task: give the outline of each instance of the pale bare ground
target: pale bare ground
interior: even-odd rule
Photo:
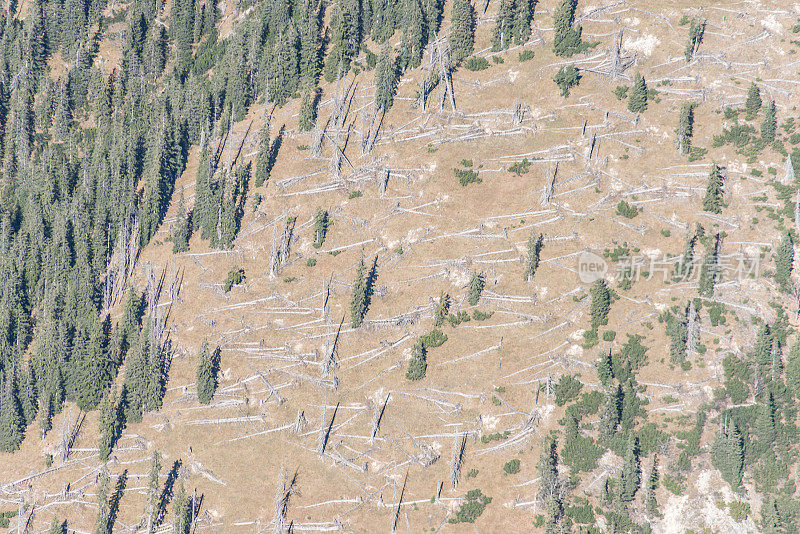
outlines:
[[[674,80],[636,124],[605,111],[633,119],[611,89],[630,82],[587,72],[568,100],[561,99],[551,79],[562,61],[550,51],[553,2],[541,2],[534,21],[547,44],[528,43],[536,58],[520,64],[517,49],[496,55],[505,61],[477,74],[461,68],[453,77],[458,112],[439,112],[436,92],[426,114],[410,106],[419,82],[418,71],[404,77],[374,152],[362,157],[355,132],[346,152],[355,167],[377,161],[394,172],[382,197],[375,180],[347,181],[353,171],[343,162],[340,190],[318,194],[298,194],[333,181],[328,160],[309,157],[310,135],[296,131],[298,102],[274,111],[273,135],[285,124],[286,134],[269,184],[251,192],[240,236],[231,252],[213,251],[195,235],[190,253],[173,256],[168,238],[178,196],[155,240],[140,256],[140,269],[183,271],[183,283],[167,323],[176,348],[163,409],[128,427],[108,468],[115,476],[126,470],[129,478],[116,527],[136,524],[142,516],[149,455],[158,448],[167,467],[180,458],[184,483],[204,495],[199,529],[258,532],[273,528],[275,492],[280,471],[299,474],[287,515],[298,530],[336,528],[349,532],[389,531],[405,480],[397,530],[471,532],[475,527],[446,523],[468,489],[479,488],[494,499],[476,524],[483,532],[533,532],[540,438],[557,427],[561,412],[536,386],[563,373],[579,373],[585,390],[600,388],[592,364],[600,351],[618,348],[628,333],[646,335],[649,363],[639,374],[650,420],[672,430],[664,414],[693,412],[720,384],[722,356],[752,343],[752,328],[704,323],[703,341],[709,348],[686,373],[670,368],[667,340],[657,314],[696,295],[694,287],[652,280],[636,282],[612,307],[608,328],[617,331],[616,339],[585,351],[580,346],[588,320],[587,285],[577,278],[574,254],[585,249],[601,252],[616,242],[666,254],[680,254],[688,228],[699,222],[710,229],[714,221],[702,215],[700,205],[711,160],[728,166],[730,188],[726,242],[773,243],[780,237],[765,216],[754,226],[751,196],[773,190],[748,172],[772,165],[782,172],[782,157],[768,149],[754,167],[726,147],[691,165],[675,151],[674,133],[681,102],[697,101],[694,144],[709,149],[722,124],[721,106],[742,101],[749,81],[783,78],[792,59],[785,42],[796,17],[776,3],[738,4],[723,9],[707,2],[701,14],[710,22],[698,59],[687,65],[682,56],[687,27],[678,25],[680,17],[702,11],[677,3],[657,12],[646,2],[614,3],[582,21],[585,39],[599,39],[599,47],[569,61],[592,69],[590,58],[606,51],[621,26],[639,55],[638,68],[657,90],[659,78]],[[80,532],[92,530],[95,515],[96,413],[88,414],[74,451],[62,469],[7,489],[7,496],[38,504],[33,526],[44,530],[55,513]],[[478,309],[496,312],[489,320],[443,327],[449,341],[429,353],[427,378],[415,383],[403,378],[412,343],[432,328],[432,302],[442,290],[452,295],[454,308],[472,311],[465,301],[465,286],[473,269],[485,273],[487,285]],[[363,328],[351,330],[346,320],[336,348],[336,388],[315,384],[342,317],[348,317],[349,287],[362,252],[368,261],[378,256],[377,287]],[[2,478],[7,483],[44,469],[43,451],[54,450],[68,408],[42,443],[32,430],[19,453],[3,457]],[[221,385],[210,407],[199,406],[193,388],[197,350],[204,339],[222,347]],[[276,218],[285,213],[298,218],[290,265],[272,280],[268,269]],[[720,288],[718,298],[750,307],[769,319],[770,281],[756,280]],[[544,158],[561,154],[554,199],[547,207],[539,204],[549,165],[535,160],[521,177],[504,170],[527,154]],[[523,259],[531,228],[549,238],[578,237],[547,242],[534,281],[522,281]],[[334,223],[321,250],[312,248],[309,222],[318,206],[331,210]],[[784,120],[797,101],[792,83],[763,81]],[[449,487],[453,441],[464,432],[469,436],[458,488]],[[266,107],[258,102],[235,128],[234,140],[257,135]],[[518,135],[499,135],[515,127],[509,115],[477,115],[511,107],[516,100],[532,108]],[[451,171],[463,159],[471,159],[483,182],[461,188]],[[196,146],[177,185],[191,204],[198,157]],[[371,104],[372,73],[360,74],[352,110]],[[493,5],[479,25],[477,51],[489,58]],[[220,289],[227,272],[236,265],[245,268],[248,281],[225,295]],[[644,212],[630,221],[613,213],[620,198],[642,205]],[[390,398],[376,438],[370,438],[374,408]],[[339,403],[324,457],[318,453],[320,429],[328,426]],[[523,462],[519,475],[504,476],[501,465],[515,457]],[[594,132],[601,138],[598,152],[588,166],[584,155]],[[281,190],[278,181],[321,169],[320,173]],[[76,493],[68,505],[52,504],[68,482]],[[510,430],[510,440],[483,444],[479,436]],[[679,514],[680,527],[702,526],[702,515]],[[320,116],[327,119],[334,87],[326,84]],[[402,324],[370,324],[412,311],[416,314]],[[476,139],[448,142],[471,128],[487,135]],[[666,94],[674,89],[708,89],[706,96]],[[289,428],[301,410],[307,423],[298,433]],[[675,528],[676,515],[667,513],[661,531]],[[265,198],[255,213],[249,207],[255,191]],[[323,287],[330,292],[327,314],[322,311]],[[596,476],[583,474],[577,494]],[[589,14],[597,6],[580,5],[579,14]],[[670,494],[661,488],[658,502],[667,502]],[[693,475],[687,482],[690,496],[697,483]],[[668,394],[681,399],[677,405],[663,400]],[[768,30],[756,47],[746,44]],[[725,244],[728,253],[747,245]],[[745,309],[731,308],[746,321]],[[525,427],[533,415],[540,423]]]

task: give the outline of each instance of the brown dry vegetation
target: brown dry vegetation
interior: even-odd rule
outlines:
[[[583,351],[581,332],[588,324],[588,301],[572,299],[589,289],[575,275],[575,253],[586,249],[601,253],[614,240],[678,255],[687,234],[680,225],[713,224],[699,206],[711,160],[728,167],[725,251],[779,239],[771,224],[751,225],[753,196],[767,187],[749,174],[750,168],[782,167],[782,158],[768,147],[750,167],[728,148],[716,149],[692,165],[674,149],[674,131],[684,95],[661,93],[635,126],[603,111],[632,116],[612,92],[615,85],[631,83],[587,72],[568,100],[560,98],[551,76],[564,61],[551,54],[553,1],[538,4],[534,23],[546,41],[526,44],[537,56],[520,64],[517,49],[497,54],[506,61],[476,73],[461,69],[453,75],[458,112],[438,112],[435,94],[428,114],[410,107],[420,73],[405,76],[372,155],[362,156],[354,133],[347,154],[356,167],[375,161],[394,171],[383,197],[372,174],[352,178],[345,162],[339,191],[305,195],[302,191],[332,181],[327,160],[315,160],[297,146],[310,144],[310,135],[296,131],[298,101],[274,112],[273,135],[285,124],[285,138],[269,183],[257,190],[265,199],[254,213],[249,202],[234,250],[219,253],[194,236],[189,253],[172,256],[169,238],[181,189],[191,205],[198,155],[194,148],[164,224],[140,258],[140,265],[183,272],[183,283],[168,322],[176,348],[163,409],[126,429],[109,466],[112,474],[128,470],[129,483],[121,503],[118,528],[137,523],[142,514],[149,455],[154,448],[164,453],[166,467],[181,458],[188,485],[204,495],[201,530],[260,532],[271,528],[279,470],[298,471],[298,494],[292,496],[288,513],[296,528],[339,525],[346,532],[389,531],[403,481],[408,476],[397,530],[471,532],[473,527],[445,522],[467,489],[478,488],[494,499],[477,522],[482,532],[532,532],[540,437],[555,429],[562,410],[534,391],[541,380],[579,372],[586,389],[599,387],[592,364],[600,350],[618,346],[630,332],[646,335],[649,363],[639,374],[651,422],[677,407],[661,401],[669,393],[680,399],[679,412],[690,413],[713,397],[724,352],[751,345],[753,328],[703,325],[707,350],[687,372],[669,366],[668,342],[657,313],[697,294],[690,284],[663,284],[660,278],[637,282],[612,305],[608,328],[617,331],[616,341]],[[711,137],[720,132],[722,104],[742,101],[748,83],[758,77],[777,102],[780,122],[792,114],[796,100],[793,84],[770,80],[794,75],[790,28],[798,18],[779,2],[733,3],[702,2],[708,27],[699,58],[687,66],[682,58],[686,27],[677,25],[681,15],[701,12],[696,3],[628,0],[582,19],[585,40],[599,39],[599,47],[569,61],[590,68],[586,58],[605,53],[618,29],[625,26],[625,41],[658,42],[648,54],[639,49],[637,67],[655,89],[660,78],[675,80],[667,89],[707,90],[696,111],[694,145],[711,149]],[[68,482],[82,504],[41,508],[32,524],[41,532],[55,512],[78,531],[89,531],[94,523],[97,413],[88,414],[71,457],[61,469],[18,486],[29,502],[52,503]],[[432,328],[433,301],[443,290],[453,297],[453,308],[471,311],[464,297],[471,270],[484,271],[487,287],[478,309],[496,312],[488,321],[443,327],[449,341],[428,353],[428,376],[418,383],[404,378],[412,341]],[[360,330],[344,327],[336,349],[335,390],[308,382],[322,377],[321,362],[349,305],[349,288],[361,253],[378,259],[377,291]],[[54,420],[54,432],[43,442],[30,434],[18,454],[2,456],[1,478],[7,483],[44,469],[43,451],[52,451],[69,409]],[[210,406],[199,406],[193,385],[198,351],[203,339],[222,348],[221,384]],[[720,299],[756,308],[762,317],[770,317],[771,280],[757,279],[726,285],[717,292]],[[290,264],[274,279],[269,278],[269,257],[276,219],[283,213],[298,217]],[[538,157],[562,155],[553,203],[539,205],[549,164],[535,161],[521,178],[504,169],[534,151]],[[541,265],[532,283],[522,281],[523,260],[531,227],[548,237],[576,237],[546,242]],[[233,130],[239,142],[252,121],[244,151],[251,160],[265,107],[259,102]],[[470,434],[458,489],[449,490],[452,443],[462,431]],[[334,223],[321,250],[313,249],[310,223],[318,206],[329,209]],[[500,135],[513,127],[510,115],[479,114],[512,107],[514,100],[530,106],[522,134]],[[451,171],[463,157],[474,161],[483,183],[461,187]],[[371,104],[372,73],[361,73],[353,109]],[[508,446],[486,454],[480,435],[511,430]],[[248,280],[225,295],[220,287],[232,266],[244,267]],[[328,424],[338,402],[339,408],[324,458],[317,453],[321,420]],[[478,26],[476,50],[488,48],[495,3]],[[376,440],[369,439],[373,408],[391,394]],[[645,210],[630,222],[613,214],[622,197]],[[590,165],[583,157],[593,132],[604,136]],[[689,516],[669,512],[657,529],[667,532]],[[502,465],[512,457],[523,460],[519,476],[503,476]],[[264,432],[292,423],[300,410],[308,423],[298,435],[292,429]],[[769,16],[783,29],[749,45],[748,39],[762,34]],[[322,172],[281,190],[278,181],[318,170]],[[330,114],[333,87],[325,86],[320,116]],[[426,468],[418,460],[429,448],[442,456]],[[449,142],[472,129],[486,134],[477,140]],[[286,401],[280,405],[255,370],[259,370]],[[376,323],[414,310],[412,318],[399,324]],[[499,385],[505,388],[500,407],[489,401]],[[101,56],[111,62],[118,50],[103,44]],[[597,7],[582,1],[579,17]],[[429,130],[431,135],[407,142],[403,139]],[[333,255],[328,251],[369,239]],[[500,348],[452,362],[498,344]],[[445,483],[440,499],[433,499],[440,481]],[[523,431],[534,414],[540,424]],[[472,468],[480,470],[475,479],[463,476]],[[347,198],[353,189],[364,192],[361,198]],[[745,322],[750,313],[731,307]],[[331,293],[323,311],[323,288]],[[662,487],[659,502],[670,498]],[[580,135],[585,120],[590,134]]]

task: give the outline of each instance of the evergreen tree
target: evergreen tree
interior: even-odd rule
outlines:
[[[137,293],[132,285],[128,291],[124,305],[122,316],[118,324],[118,331],[126,351],[136,341],[141,321],[143,303],[142,299]]]
[[[723,178],[718,166],[714,163],[709,174],[705,197],[702,202],[703,210],[709,212],[719,214],[724,206],[723,191]]]
[[[765,534],[779,534],[786,531],[782,528],[782,522],[776,499],[771,496],[767,496],[764,501],[761,508],[761,519],[760,523],[761,531]]]
[[[395,2],[391,0],[372,0],[372,16],[373,22],[371,30],[373,40],[378,43],[385,43],[394,33],[396,28],[398,15],[397,11],[398,9]]]
[[[496,19],[496,23],[492,39],[492,50],[496,52],[508,48],[514,36],[515,16],[515,0],[501,0],[500,5]]]
[[[316,91],[306,90],[303,93],[298,123],[299,131],[311,131],[314,127],[316,120]]]
[[[189,241],[191,233],[191,215],[186,209],[183,192],[182,190],[178,206],[177,221],[176,220],[173,236],[173,254],[189,251]]]
[[[325,240],[329,225],[330,225],[329,216],[327,210],[322,210],[321,208],[317,208],[314,220],[314,236],[313,247],[318,249],[322,246]]]
[[[37,80],[44,70],[47,58],[48,46],[48,38],[45,21],[45,15],[42,3],[42,0],[34,0],[28,4],[28,12],[25,22],[25,31],[27,38],[27,47],[25,51],[25,58],[29,63],[34,81]]]
[[[786,383],[790,390],[796,398],[800,398],[800,339],[797,339],[789,351],[786,367]]]
[[[623,462],[620,483],[620,499],[625,502],[629,502],[633,500],[640,485],[640,466],[638,438],[632,433],[629,438],[625,456]]]
[[[324,77],[328,82],[332,82],[349,71],[351,59],[357,54],[361,42],[360,21],[360,2],[356,0],[346,0],[334,6],[330,24],[331,35],[329,52],[324,69]]]
[[[124,426],[124,422],[122,418],[121,400],[117,392],[116,388],[112,386],[106,393],[101,404],[99,423],[99,437],[98,441],[99,455],[101,461],[107,461],[117,441],[121,435]]]
[[[473,270],[468,288],[467,302],[472,306],[476,306],[478,303],[485,286],[485,278],[483,274]]]
[[[182,479],[178,484],[173,501],[173,534],[189,534],[191,529],[192,504],[186,493],[184,486]]]
[[[98,405],[111,382],[113,365],[108,347],[108,339],[109,319],[107,315],[104,321],[93,320],[90,336],[81,351],[77,381],[77,406],[84,411],[94,410]]]
[[[21,443],[24,437],[24,423],[19,404],[16,380],[13,370],[6,369],[2,383],[2,395],[0,398],[0,450],[4,452],[13,452],[19,449]]]
[[[425,45],[427,41],[427,30],[428,30],[420,0],[404,0],[403,18],[402,22],[403,36],[400,55],[402,70],[404,71],[410,68],[416,68],[420,66]]]
[[[695,52],[702,41],[706,24],[705,20],[701,20],[693,19],[690,24],[689,33],[687,43],[684,52],[687,64],[692,59]]]
[[[582,30],[581,26],[573,26],[577,4],[577,0],[561,0],[553,15],[554,23],[554,32],[553,51],[558,56],[565,57],[569,57],[586,49],[582,42],[581,37]]]
[[[515,0],[514,26],[513,31],[515,44],[519,45],[523,45],[527,42],[531,35],[531,23],[533,19],[533,8],[531,0]]]
[[[144,66],[148,75],[152,80],[156,80],[162,73],[166,64],[166,50],[167,46],[166,33],[164,27],[158,24],[153,24],[148,33],[144,53]]]
[[[725,419],[722,423],[715,439],[711,447],[711,461],[715,468],[719,470],[722,477],[733,489],[737,489],[741,485],[744,462],[744,456],[742,439],[738,429],[734,421]]]
[[[683,253],[681,254],[679,262],[675,266],[675,274],[678,279],[687,279],[691,274],[693,269],[694,255],[694,247],[697,237],[697,233],[690,233],[687,237],[685,244]]]
[[[764,401],[759,404],[756,420],[756,436],[757,440],[753,448],[756,455],[763,457],[774,454],[773,449],[777,435],[776,432],[775,409],[774,400],[771,392],[767,392]]]
[[[110,522],[111,518],[111,513],[109,505],[109,492],[110,480],[106,465],[103,465],[99,475],[98,491],[97,495],[98,505],[98,510],[95,527],[95,534],[111,534]]]
[[[379,57],[375,72],[375,82],[376,90],[375,103],[376,111],[386,112],[392,107],[396,86],[396,71],[395,62],[391,54],[391,49],[387,43],[383,48]]]
[[[593,330],[600,326],[608,324],[608,314],[610,309],[611,299],[611,294],[604,280],[597,280],[590,290],[591,301],[590,310],[590,314],[591,318],[590,323]]]
[[[610,386],[611,381],[614,377],[613,370],[613,364],[610,348],[608,351],[601,352],[598,360],[595,365],[596,367],[598,377],[600,380],[602,385],[606,387]]]
[[[176,56],[175,72],[179,80],[183,81],[191,69],[192,59],[192,47],[194,40],[194,29],[196,14],[196,9],[195,0],[184,0],[184,1],[172,3],[170,15],[170,33],[175,42]]]
[[[607,441],[611,439],[615,433],[620,420],[621,404],[621,390],[618,385],[617,387],[606,393],[605,401],[601,410],[599,422],[599,437],[601,441]]]
[[[751,83],[748,89],[745,104],[745,109],[747,114],[750,118],[754,117],[761,108],[762,104],[762,100],[760,95],[760,91],[758,87],[755,83]]]
[[[700,277],[698,284],[698,289],[700,296],[708,298],[712,297],[714,293],[714,288],[719,278],[718,255],[718,250],[720,243],[720,237],[718,233],[714,237],[709,239],[701,266]]]
[[[437,328],[443,325],[446,318],[447,318],[450,306],[450,295],[441,290],[438,301],[435,306],[434,315],[434,327]],[[800,371],[800,366],[798,366],[798,370]],[[799,357],[797,361],[800,361]]]
[[[30,361],[27,362],[23,385],[20,396],[21,408],[25,427],[29,426],[35,419],[38,411],[39,391],[39,387],[37,383],[36,371]]]
[[[141,422],[143,412],[156,410],[160,408],[164,392],[164,356],[152,331],[152,319],[148,318],[143,327],[135,347],[132,347],[131,353],[126,360],[126,367],[124,384],[125,410],[125,421]]]
[[[794,257],[794,246],[792,234],[788,231],[783,237],[777,249],[775,257],[775,280],[783,292],[788,292],[791,286],[791,275],[793,267]]]
[[[148,523],[148,532],[152,534],[158,526],[160,515],[160,499],[161,493],[160,488],[159,477],[162,466],[162,458],[161,454],[158,450],[154,450],[152,457],[148,480],[146,506],[145,513]]]
[[[540,254],[543,247],[543,234],[540,233],[535,239],[535,232],[532,231],[527,244],[527,255],[525,275],[525,281],[530,281],[532,280],[539,265],[540,259]]]
[[[638,72],[637,72],[634,78],[634,83],[628,101],[628,110],[635,113],[642,113],[647,109],[648,91],[644,77]]]
[[[319,72],[320,34],[319,19],[316,0],[303,0],[302,5],[301,19],[299,27],[300,50],[299,65],[300,75],[304,85],[311,87],[317,86]]]
[[[290,99],[297,89],[300,81],[299,37],[293,27],[289,26],[276,39],[270,68],[268,72],[269,96],[271,100],[281,107]]]
[[[363,254],[362,255],[357,270],[355,279],[351,291],[351,302],[350,304],[351,328],[358,328],[362,323],[367,310],[368,301],[367,292],[367,274]]]
[[[462,60],[471,55],[474,49],[475,13],[471,0],[453,0],[449,41],[452,63],[456,66],[460,64]]]
[[[644,499],[646,508],[649,514],[660,516],[658,504],[655,493],[659,483],[659,478],[657,457],[654,455],[649,473],[647,478],[646,487],[646,495]]]
[[[207,341],[204,341],[200,351],[198,365],[196,375],[196,385],[198,398],[201,404],[209,404],[217,388],[217,377],[219,370],[219,348],[210,353]]]
[[[62,17],[60,27],[61,42],[62,46],[67,52],[67,56],[73,57],[77,47],[85,41],[87,36],[86,26],[87,22],[86,17],[86,0],[65,0],[63,4]]]
[[[245,200],[250,178],[250,162],[237,167],[233,179],[226,177],[223,189],[228,191],[225,195],[218,223],[219,225],[216,242],[212,236],[212,245],[222,248],[231,248],[239,230],[241,220],[243,216]]]
[[[253,97],[252,88],[251,70],[248,62],[243,32],[235,35],[228,44],[226,52],[227,80],[225,92],[225,111],[231,113],[236,122],[243,120]],[[297,69],[296,50],[288,55],[281,54],[281,58],[287,61],[286,65],[278,65],[275,71],[267,68],[267,73],[280,78],[284,82],[290,83],[289,77],[283,78],[290,71]],[[287,48],[293,46],[297,34],[287,35],[282,36],[286,39],[283,46]],[[270,58],[274,59],[279,53],[277,49]],[[275,96],[271,91],[269,97],[275,100]],[[229,121],[224,121],[222,126],[227,126]],[[268,53],[269,49],[265,48],[263,53]],[[294,63],[290,62],[294,58]]]
[[[777,125],[775,104],[774,100],[770,100],[765,109],[763,122],[761,124],[761,131],[762,139],[769,144],[775,140],[776,130]]]
[[[409,380],[415,381],[420,380],[425,377],[427,367],[426,354],[426,349],[422,340],[418,340],[412,348],[411,353],[411,358],[409,361],[406,377]]]
[[[688,319],[686,313],[676,315],[670,314],[666,322],[666,332],[670,342],[670,361],[674,364],[680,364],[685,361],[687,352],[688,326]]]
[[[693,132],[694,114],[694,110],[695,104],[687,102],[682,105],[678,125],[676,132],[677,136],[676,145],[677,143],[678,151],[682,154],[689,154],[691,150],[691,144]]]
[[[622,396],[620,416],[620,429],[626,431],[632,429],[635,423],[635,419],[640,413],[641,402],[636,393],[636,388],[634,378],[632,377],[626,381],[622,390]]]
[[[755,395],[758,396],[761,392],[763,381],[768,376],[772,364],[773,354],[773,336],[769,325],[764,322],[758,330],[754,346],[752,357],[756,366],[754,373],[754,383]]]
[[[546,515],[545,520],[545,532],[550,533],[558,532],[563,513],[562,492],[563,485],[559,477],[558,464],[557,441],[553,437],[545,439],[537,467],[540,475],[540,483],[539,496],[545,504]]]
[[[255,187],[262,187],[269,178],[271,164],[272,154],[270,142],[270,124],[269,115],[265,114],[263,124],[259,134],[259,144],[258,153],[256,159],[255,182]]]
[[[423,13],[426,24],[426,34],[428,42],[432,42],[435,40],[441,24],[444,4],[444,0],[422,0]]]
[[[217,226],[217,207],[214,202],[215,198],[215,188],[212,182],[214,171],[214,166],[211,160],[210,144],[204,134],[200,149],[200,158],[196,177],[195,190],[195,202],[193,214],[198,224],[202,231],[201,235],[202,239],[207,240],[211,238]]]
[[[582,76],[580,74],[578,69],[572,65],[567,66],[562,66],[554,76],[553,80],[559,87],[561,91],[561,95],[566,99],[570,94],[571,88],[577,86]]]

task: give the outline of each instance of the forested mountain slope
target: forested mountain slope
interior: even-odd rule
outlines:
[[[12,0],[2,8],[0,49],[0,524],[30,532],[344,531],[349,532],[798,532],[800,517],[797,495],[800,285],[793,265],[800,222],[800,125],[796,116],[800,9],[781,2],[686,2],[527,0],[249,0],[231,1]]]

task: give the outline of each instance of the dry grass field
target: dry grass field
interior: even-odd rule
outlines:
[[[711,402],[724,380],[723,357],[753,346],[752,316],[770,322],[777,316],[771,301],[783,303],[794,326],[796,303],[762,273],[774,269],[771,251],[782,235],[779,221],[756,207],[783,207],[769,181],[783,176],[785,158],[769,147],[749,161],[730,146],[712,146],[725,124],[724,107],[742,107],[748,84],[758,81],[763,97],[776,100],[779,124],[796,114],[799,46],[793,43],[800,6],[778,1],[717,2],[581,1],[577,9],[585,40],[599,45],[566,61],[551,52],[553,0],[537,3],[531,43],[495,54],[489,47],[497,3],[479,15],[475,55],[489,59],[487,70],[454,72],[455,111],[434,91],[424,112],[415,103],[421,69],[405,74],[370,154],[361,151],[362,111],[371,108],[374,89],[372,72],[349,75],[338,91],[353,82],[344,161],[338,177],[331,172],[332,142],[324,140],[320,157],[312,157],[313,134],[297,130],[298,99],[277,110],[258,101],[232,131],[222,157],[254,160],[263,119],[271,113],[272,136],[285,129],[269,183],[250,190],[241,229],[232,250],[213,250],[195,234],[189,252],[173,255],[170,237],[180,194],[192,205],[199,154],[194,146],[166,218],[151,244],[141,253],[133,283],[143,291],[148,271],[180,281],[178,291],[160,297],[174,351],[163,409],[127,427],[108,464],[113,482],[126,473],[115,530],[133,532],[143,516],[149,458],[155,449],[164,455],[163,477],[176,461],[184,484],[203,496],[197,532],[262,532],[275,530],[277,493],[296,474],[286,516],[294,532],[539,532],[536,516],[542,513],[537,466],[544,438],[561,427],[564,410],[547,391],[564,374],[577,375],[585,392],[602,389],[594,364],[600,353],[618,350],[629,334],[642,334],[648,360],[637,376],[648,420],[668,434],[687,427],[680,418]],[[679,255],[696,222],[709,232],[724,231],[723,253],[763,257],[761,277],[721,279],[713,298],[726,305],[726,323],[712,325],[704,311],[700,333],[705,352],[692,354],[688,370],[670,364],[669,341],[658,314],[697,296],[697,281],[674,282],[652,272],[623,290],[613,264],[607,280],[617,293],[606,328],[617,337],[584,349],[582,333],[589,328],[589,285],[578,277],[577,257],[585,250],[600,254],[620,243],[653,258]],[[54,418],[54,430],[43,442],[32,432],[15,455],[0,455],[0,474],[9,504],[22,497],[35,511],[27,531],[46,531],[55,514],[77,532],[93,532],[97,489],[97,412],[86,414],[68,458],[46,468],[45,459],[80,418],[75,406]],[[735,497],[703,454],[688,473],[680,496],[661,485],[656,494],[663,515],[649,519],[654,532],[753,532],[761,530],[753,515],[737,523],[717,502],[757,498],[752,481]],[[427,353],[427,375],[418,382],[404,378],[414,341],[432,329],[434,308],[441,291],[451,296],[451,311],[492,313],[487,319],[441,327],[448,341]],[[194,385],[198,351],[203,341],[221,349],[220,384],[210,405],[199,405]],[[376,266],[375,289],[362,327],[349,325],[350,290],[360,258]],[[608,451],[593,471],[572,476],[572,495],[597,500],[604,477],[618,473],[622,458]],[[675,132],[682,103],[696,102],[693,145],[709,151],[694,162],[676,150]],[[658,93],[638,118],[613,94],[616,85],[630,86],[635,71]],[[725,168],[726,207],[719,217],[701,210],[711,162]],[[493,499],[475,523],[449,524],[467,491],[477,488]],[[707,19],[706,35],[693,61],[685,62],[686,16]],[[288,218],[295,218],[288,261],[276,276],[270,273],[271,256]],[[531,231],[545,235],[540,266],[532,281],[524,281],[524,265]],[[564,99],[551,78],[564,64],[576,64],[583,79]],[[333,223],[321,248],[313,248],[313,219],[317,208],[327,209]],[[612,47],[622,29],[622,55],[636,62],[614,79],[608,74]],[[324,83],[318,118],[322,125],[334,109],[337,85]],[[465,300],[472,271],[484,274],[486,285],[477,307]],[[482,181],[461,187],[453,171],[467,159]],[[226,294],[221,286],[233,267],[243,267],[247,279]],[[451,484],[453,455],[464,436],[466,444],[456,488]],[[615,213],[621,199],[642,209],[632,220]],[[659,460],[665,471],[681,450],[672,441]],[[717,425],[706,425],[700,445],[707,449]],[[507,167],[528,158],[527,173],[513,174]],[[114,43],[103,43],[101,57],[114,62]],[[503,464],[519,458],[520,473],[505,474]],[[550,202],[541,201],[553,171],[556,175]],[[233,6],[226,6],[225,24],[233,24]],[[644,507],[635,505],[631,516],[644,519]],[[496,432],[506,436],[495,442],[480,439]],[[519,61],[522,50],[534,52],[533,60]],[[373,424],[386,402],[376,433]],[[389,172],[385,192],[379,182]]]

